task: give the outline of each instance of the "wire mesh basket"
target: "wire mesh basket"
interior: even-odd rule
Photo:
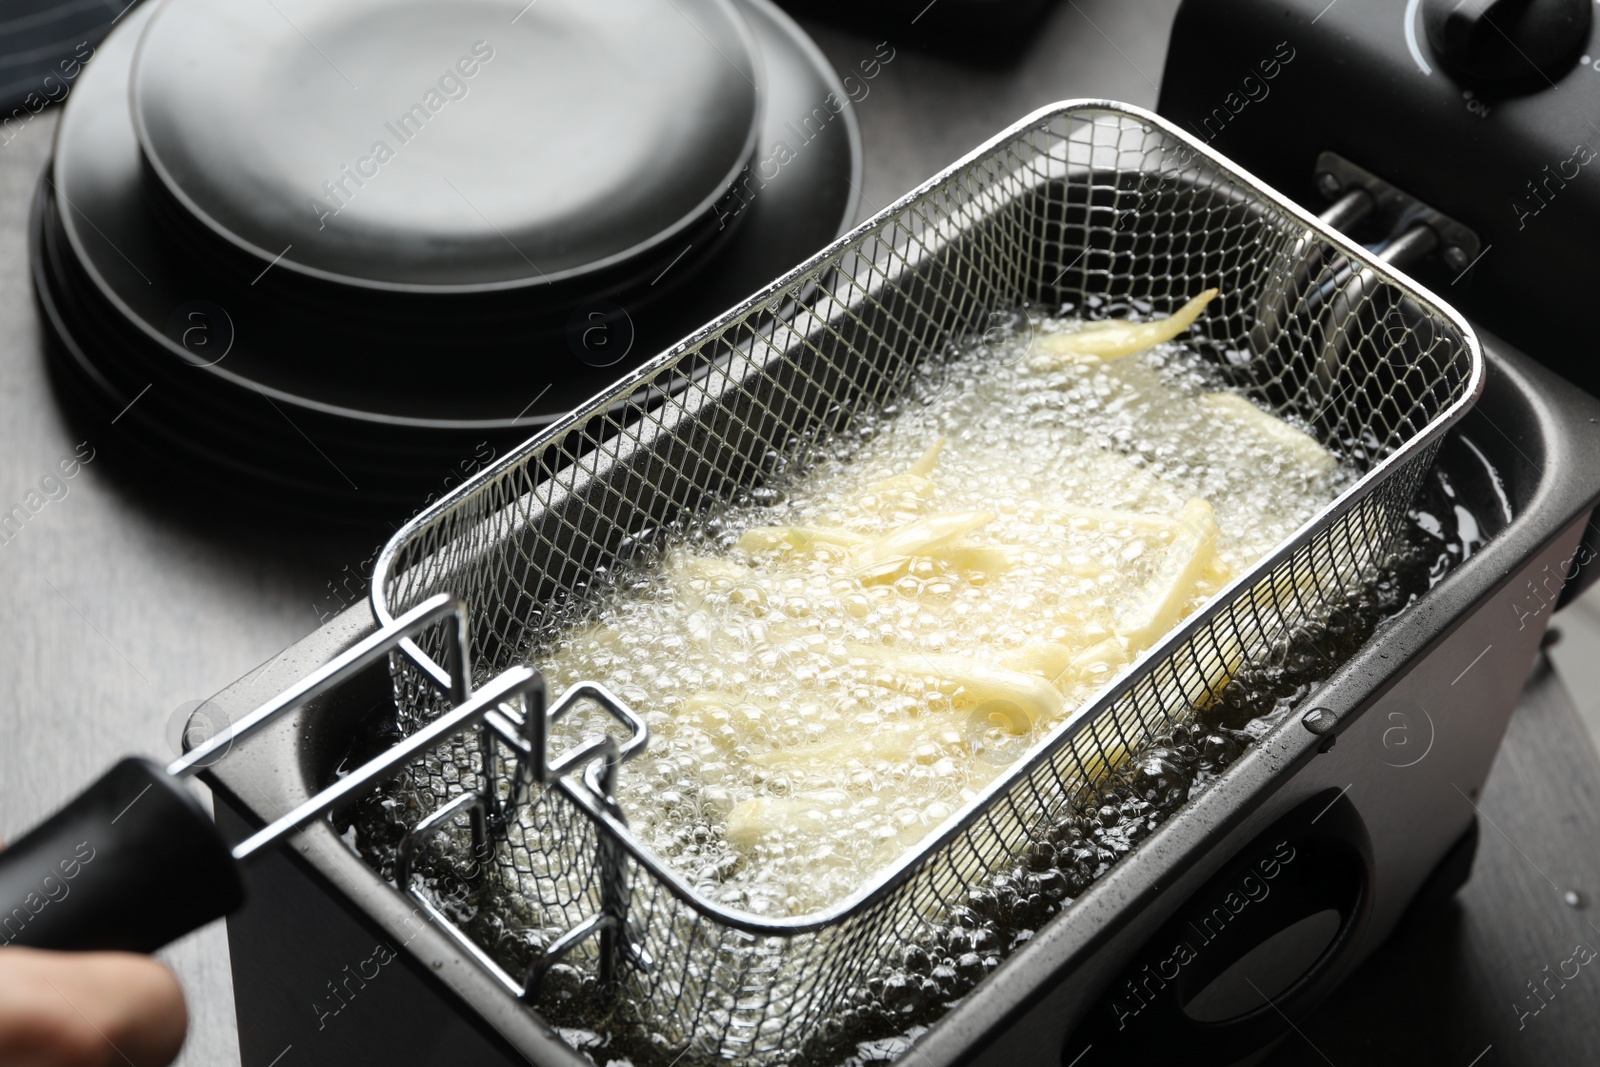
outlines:
[[[377,563],[373,604],[384,622],[439,591],[462,597],[470,612],[476,675],[506,670],[591,602],[596,572],[616,565],[648,534],[770,476],[775,456],[792,455],[906,393],[920,368],[999,309],[1121,297],[1171,309],[1206,286],[1223,294],[1196,329],[1198,347],[1232,389],[1300,422],[1364,474],[1327,509],[1192,616],[905,857],[826,912],[777,919],[738,912],[708,899],[632,834],[606,786],[618,763],[646,744],[642,731],[512,773],[501,769],[543,745],[548,718],[589,699],[628,719],[620,700],[594,685],[550,705],[504,709],[496,729],[451,747],[395,788],[414,829],[402,844],[394,877],[514,994],[534,1001],[553,960],[601,971],[617,999],[651,1022],[667,1059],[689,1048],[716,1060],[783,1062],[851,995],[1068,810],[1092,801],[1106,770],[1190,715],[1229,674],[1347,595],[1381,565],[1443,431],[1475,401],[1484,375],[1476,341],[1463,320],[1386,266],[1161,119],[1126,105],[1087,100],[1038,111],[507,456],[396,533]],[[442,650],[410,643],[392,664],[399,729],[413,733],[444,708]],[[495,883],[493,923],[467,934],[437,872],[456,868]],[[433,833],[458,817],[474,819],[477,855]]]

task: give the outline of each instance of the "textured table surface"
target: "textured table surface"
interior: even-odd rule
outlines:
[[[363,539],[287,521],[278,529],[241,530],[195,519],[195,491],[181,481],[135,489],[102,462],[108,427],[68,425],[56,405],[42,362],[39,320],[31,297],[26,238],[28,203],[48,152],[55,117],[46,111],[0,148],[0,431],[0,511],[18,503],[83,442],[96,456],[0,550],[0,693],[0,834],[14,835],[39,819],[120,753],[170,753],[172,725],[186,709],[312,629],[375,546]],[[1518,1017],[1528,982],[1571,955],[1575,940],[1600,946],[1594,911],[1562,902],[1571,889],[1587,904],[1600,889],[1600,763],[1558,677],[1538,672],[1493,771],[1482,804],[1488,818],[1475,877],[1452,909],[1400,934],[1342,993],[1274,1054],[1273,1063],[1429,1062],[1457,1066],[1591,1062],[1600,1057],[1600,969],[1588,967],[1536,1016]],[[817,41],[842,72],[872,57],[886,37],[896,50],[856,106],[866,145],[862,214],[870,214],[1025,112],[1067,96],[1103,96],[1154,106],[1174,0],[1065,0],[1008,61],[968,65],[907,46],[890,27],[867,36],[813,23]],[[227,949],[218,924],[166,952],[188,988],[193,1028],[182,1064],[237,1064]],[[1600,627],[1579,628],[1571,640],[1600,650]],[[1600,656],[1570,655],[1590,667]]]

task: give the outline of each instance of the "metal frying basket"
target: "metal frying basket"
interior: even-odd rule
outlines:
[[[482,678],[516,665],[546,633],[583,614],[597,571],[621,563],[642,537],[769,476],[775,460],[842,429],[905,392],[956,338],[982,330],[991,311],[1027,304],[1046,309],[1095,297],[1141,300],[1168,310],[1210,285],[1223,294],[1190,335],[1229,386],[1299,421],[1365,473],[1338,500],[1176,630],[910,854],[828,911],[780,919],[740,913],[709,900],[633,836],[608,793],[619,763],[646,743],[636,716],[629,742],[597,741],[550,764],[544,750],[549,717],[592,697],[623,719],[628,709],[598,687],[497,712],[470,745],[459,737],[389,790],[410,831],[392,865],[396,881],[512,992],[535,1003],[552,962],[597,969],[619,1002],[650,1023],[668,1060],[686,1048],[716,1059],[784,1061],[878,972],[1074,806],[1092,801],[1106,770],[1191,714],[1227,676],[1348,595],[1381,565],[1442,432],[1476,400],[1484,375],[1476,340],[1462,319],[1375,258],[1155,115],[1122,104],[1081,100],[1035,113],[506,457],[401,529],[382,553],[373,576],[373,607],[383,623],[440,591],[460,596],[470,612],[475,674]],[[401,732],[412,733],[446,708],[443,649],[409,642],[391,659]],[[494,886],[493,923],[470,927],[449,898],[449,870]],[[464,818],[472,825],[477,858],[440,828]]]

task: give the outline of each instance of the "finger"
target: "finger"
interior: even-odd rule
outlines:
[[[180,986],[167,967],[148,957],[125,953],[54,953],[16,947],[0,948],[0,1064],[32,1067],[164,1067],[178,1054],[187,1028],[187,1015]]]

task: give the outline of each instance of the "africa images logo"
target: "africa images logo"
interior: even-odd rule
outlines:
[[[1157,998],[1157,993],[1177,978],[1181,970],[1200,956],[1208,944],[1217,939],[1236,917],[1253,905],[1264,901],[1272,891],[1271,883],[1297,856],[1296,849],[1286,841],[1280,841],[1270,856],[1258,860],[1251,871],[1242,877],[1236,887],[1227,892],[1210,912],[1189,923],[1193,936],[1178,939],[1166,957],[1144,967],[1142,972],[1126,980],[1121,995],[1110,1004],[1120,1030]]]
[[[419,135],[430,120],[444,109],[448,103],[465,99],[470,91],[469,83],[495,56],[495,49],[482,39],[471,43],[470,54],[462,56],[422,93],[420,100],[412,104],[393,120],[383,124],[383,128],[395,141],[393,147],[384,137],[375,140],[367,154],[357,159],[354,164],[341,164],[336,175],[323,183],[324,199],[311,199],[309,203],[319,222],[319,230],[325,228],[327,220],[338,215],[353,201],[369,180],[378,177],[381,167],[396,158],[399,150]]]

